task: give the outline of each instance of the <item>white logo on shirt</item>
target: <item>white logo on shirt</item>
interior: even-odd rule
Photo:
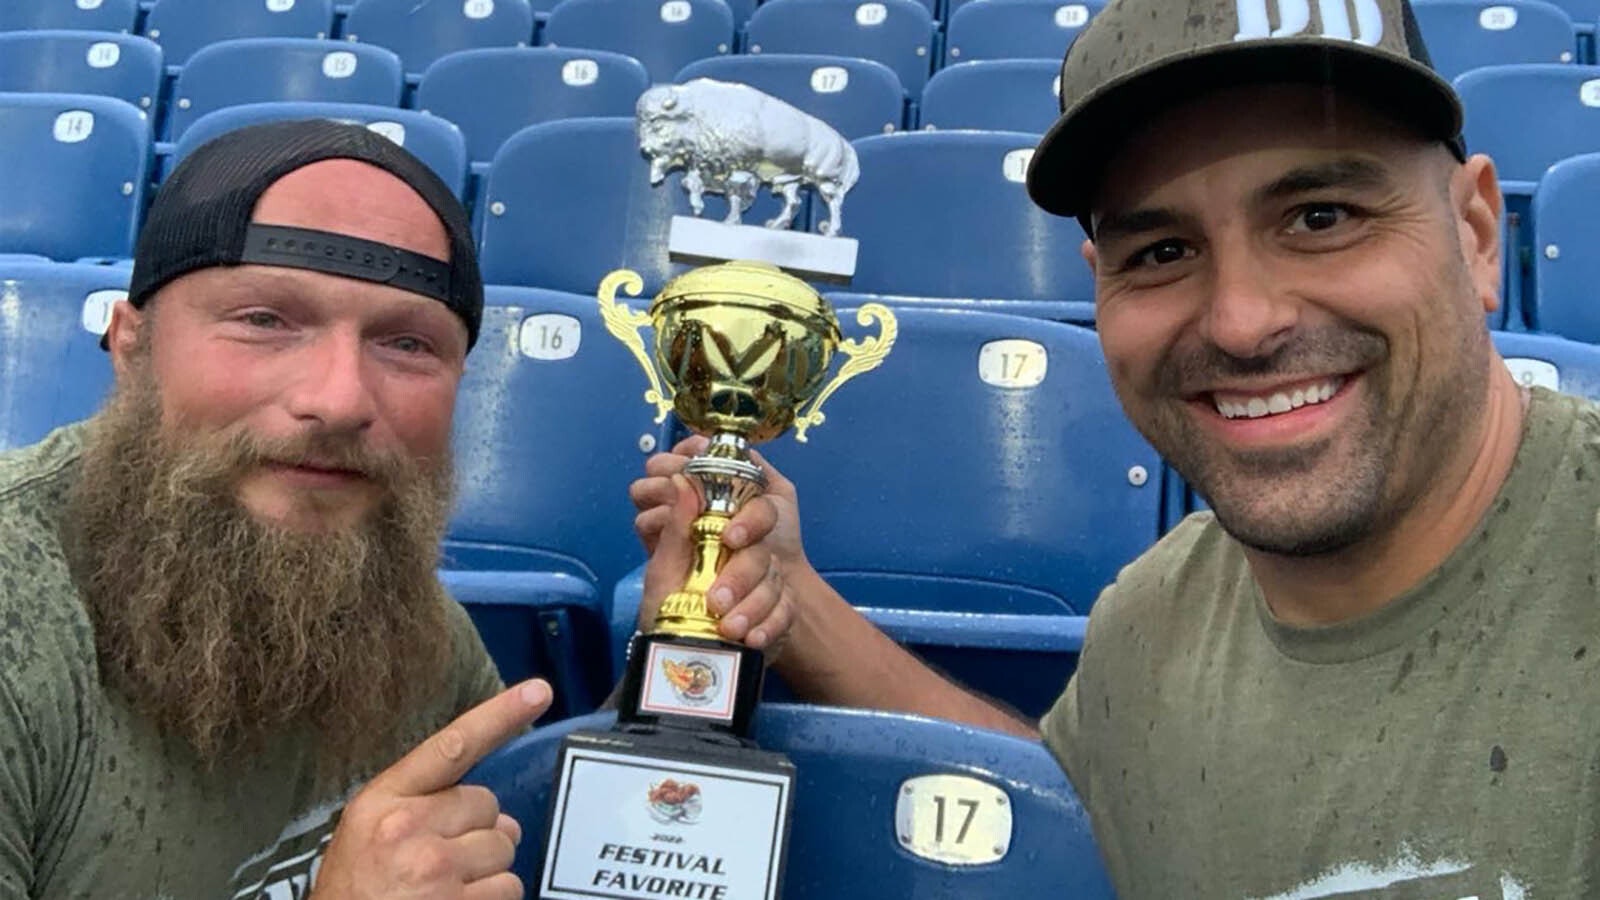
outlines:
[[[1311,24],[1310,0],[1273,0],[1277,6],[1279,28],[1271,29],[1267,0],[1236,0],[1238,27],[1235,41],[1297,36],[1306,32]],[[1350,40],[1369,46],[1376,46],[1384,34],[1384,20],[1376,0],[1353,0],[1354,18],[1348,7],[1350,0],[1317,0],[1322,37]]]
[[[1491,876],[1469,862],[1452,859],[1424,862],[1410,847],[1402,846],[1398,855],[1390,862],[1378,864],[1356,861],[1341,864],[1289,890],[1258,900],[1318,900],[1322,898],[1349,897],[1376,898],[1425,896],[1441,900],[1526,900],[1528,889],[1508,875]]]

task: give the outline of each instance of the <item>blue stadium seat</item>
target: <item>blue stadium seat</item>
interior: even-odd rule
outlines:
[[[1596,228],[1595,210],[1600,209],[1600,152],[1568,158],[1553,165],[1541,180],[1533,202],[1534,234],[1532,244],[1536,294],[1528,310],[1530,328],[1600,345],[1600,260],[1593,251]]]
[[[198,118],[221,108],[264,102],[336,102],[398,107],[405,85],[398,56],[379,46],[297,38],[250,38],[210,44],[194,54],[175,81],[166,126],[169,139],[177,139]]]
[[[1093,300],[1093,276],[1077,251],[1085,236],[1076,221],[1047,214],[1030,203],[1023,186],[1023,174],[1037,142],[1037,135],[1002,132],[942,132],[934,131],[865,138],[856,141],[862,177],[844,203],[843,233],[861,240],[858,268],[850,289],[863,292],[945,298],[972,298],[1085,303]]]
[[[138,108],[114,98],[85,95],[0,93],[0,170],[0,252],[34,253],[63,261],[89,257],[130,257],[142,207],[151,154],[149,118]]]
[[[605,275],[618,267],[632,268],[642,276],[647,294],[653,294],[682,267],[668,262],[667,245],[671,216],[692,214],[677,171],[656,188],[649,184],[649,166],[641,154],[633,118],[594,118],[551,122],[526,128],[507,140],[491,164],[484,188],[480,261],[486,282],[536,286],[592,295]],[[776,213],[779,204],[764,192],[744,219],[754,224]],[[721,196],[706,196],[706,217],[720,220],[728,208]]]
[[[197,147],[226,132],[257,123],[293,119],[324,118],[360,123],[394,140],[432,168],[448,186],[463,194],[466,188],[468,165],[465,142],[460,129],[448,121],[416,111],[355,104],[282,102],[251,104],[225,108],[202,117],[185,130],[166,166],[166,173]]]
[[[610,686],[606,607],[613,583],[642,561],[643,553],[632,530],[633,510],[626,491],[662,432],[636,383],[643,377],[625,347],[606,332],[595,296],[491,285],[480,340],[460,389],[455,419],[455,449],[460,495],[445,545],[445,568],[480,572],[472,596],[456,595],[465,602],[495,593],[538,607],[548,622],[537,640],[583,690],[570,709],[592,708]],[[590,586],[581,604],[541,581],[556,575]]]
[[[1532,386],[1537,385],[1600,402],[1600,346],[1590,343],[1570,340],[1554,335],[1522,333],[1492,332],[1495,345],[1520,384]]]
[[[902,128],[904,90],[894,72],[882,64],[866,59],[798,54],[764,54],[720,57],[693,62],[678,73],[675,81],[682,83],[701,77],[750,85],[828,123],[847,139],[894,132]]]
[[[269,0],[265,2],[220,2],[216,0],[156,0],[150,11],[144,27],[144,34],[162,45],[168,67],[182,67],[196,51],[208,44],[224,40],[255,37],[292,37],[322,39],[330,36],[333,19],[332,0]]]
[[[76,0],[8,0],[0,6],[0,31],[60,29],[76,29],[115,32],[132,32],[139,10],[138,0],[104,0],[97,4],[80,3]]]
[[[1488,153],[1493,159],[1506,192],[1527,196],[1553,163],[1568,157],[1600,150],[1600,66],[1530,64],[1479,69],[1461,76],[1455,83],[1465,109],[1465,135],[1469,151]]]
[[[90,31],[44,30],[0,33],[0,92],[37,92],[93,94],[114,97],[152,113],[160,94],[163,67],[161,47],[144,38],[132,35]]]
[[[98,409],[114,379],[107,354],[100,349],[99,342],[112,303],[126,297],[130,268],[0,259],[0,382],[0,451],[33,443],[57,427],[86,418]]]
[[[1077,34],[1104,5],[1103,0],[1063,3],[1058,0],[986,0],[980,3],[967,3],[951,15],[947,27],[946,64],[989,59],[1047,59],[1059,64],[1068,46]]]
[[[947,722],[892,713],[767,703],[757,710],[755,729],[761,746],[787,754],[797,767],[787,872],[782,895],[786,900],[833,900],[862,897],[971,898],[1070,898],[1074,900],[1110,900],[1113,896],[1083,806],[1057,763],[1041,743]],[[909,779],[934,774],[968,776],[1004,792],[1013,822],[1008,850],[997,863],[961,866],[934,862],[907,852],[897,840],[896,813]],[[561,738],[574,729],[607,730],[615,721],[609,711],[541,728],[516,739],[475,767],[463,782],[487,786],[496,794],[502,810],[520,822],[527,837],[518,847],[513,868],[534,896],[543,857],[543,839],[551,804],[551,789]]]
[[[1056,84],[1060,68],[1059,61],[1039,60],[982,60],[951,65],[934,74],[923,92],[919,123],[923,129],[973,129],[1035,133],[1041,134],[1053,124],[1060,112]]]
[[[630,57],[609,52],[546,47],[489,48],[461,51],[440,58],[424,72],[414,98],[413,107],[456,123],[465,134],[469,156],[474,163],[488,164],[500,146],[515,132],[530,125],[567,118],[633,116],[637,98],[650,84],[643,66]]]
[[[481,47],[524,46],[533,42],[534,14],[527,0],[466,0],[462,2],[417,2],[413,0],[357,0],[343,26],[344,37],[349,40],[379,44],[396,52],[401,58],[408,78],[417,78],[436,60],[452,52]]]
[[[813,565],[857,607],[903,613],[884,621],[893,635],[919,645],[946,648],[945,666],[965,680],[1035,716],[1044,710],[1073,666],[1082,626],[1063,620],[1086,613],[1120,568],[1154,543],[1159,533],[1162,492],[1160,459],[1127,421],[1111,388],[1097,337],[1091,329],[989,312],[900,308],[898,339],[881,367],[850,381],[826,402],[826,423],[809,431],[806,444],[787,436],[759,448],[798,488],[807,553]],[[877,325],[861,325],[847,309],[839,314],[847,337],[876,334]],[[938,489],[930,490],[928,469],[902,461],[938,457]],[[1038,677],[1018,674],[1025,667],[1037,667]]]
[[[733,52],[735,33],[734,16],[725,0],[563,0],[551,13],[539,38],[544,45],[604,50],[626,54],[640,60],[654,83],[668,83],[680,69],[694,60]]]
[[[746,26],[748,53],[806,53],[865,58],[881,62],[893,69],[911,99],[919,98],[933,66],[934,24],[928,8],[915,0],[770,0],[758,7]]]
[[[1412,7],[1435,69],[1448,80],[1479,67],[1524,63],[1570,63],[1575,61],[1576,33],[1572,20],[1558,7],[1544,0],[1416,0]]]

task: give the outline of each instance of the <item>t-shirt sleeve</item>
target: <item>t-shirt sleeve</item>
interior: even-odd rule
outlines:
[[[1090,787],[1089,740],[1082,727],[1084,709],[1102,701],[1093,699],[1096,684],[1104,685],[1104,679],[1096,677],[1095,664],[1097,658],[1093,651],[1097,626],[1105,618],[1095,612],[1109,609],[1114,586],[1109,586],[1102,591],[1090,615],[1083,650],[1080,654],[1078,665],[1061,695],[1041,719],[1040,730],[1044,743],[1063,768],[1082,802],[1087,806]]]

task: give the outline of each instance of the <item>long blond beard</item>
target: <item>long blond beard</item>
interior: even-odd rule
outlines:
[[[444,595],[434,574],[451,495],[450,460],[418,461],[369,452],[355,435],[316,433],[269,445],[237,427],[214,434],[162,427],[158,388],[141,358],[130,378],[92,423],[63,529],[70,562],[93,625],[102,677],[167,732],[185,739],[205,765],[247,758],[276,733],[311,731],[326,774],[353,779],[380,769],[416,737],[405,728],[419,706],[439,693],[450,654]],[[383,500],[358,523],[346,529],[303,534],[259,522],[236,499],[239,481],[266,460],[314,458],[366,473],[383,491]]]

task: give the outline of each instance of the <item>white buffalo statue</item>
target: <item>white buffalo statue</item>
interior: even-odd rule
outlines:
[[[701,78],[682,85],[661,85],[645,91],[637,101],[636,116],[641,149],[649,159],[651,184],[659,184],[671,170],[684,169],[683,185],[696,216],[704,211],[704,192],[724,194],[730,206],[725,222],[739,225],[744,210],[752,204],[761,184],[783,199],[784,207],[765,227],[788,228],[799,208],[801,187],[810,183],[828,205],[829,217],[818,229],[825,235],[839,235],[843,197],[860,177],[857,156],[852,145],[826,123],[750,86]]]

